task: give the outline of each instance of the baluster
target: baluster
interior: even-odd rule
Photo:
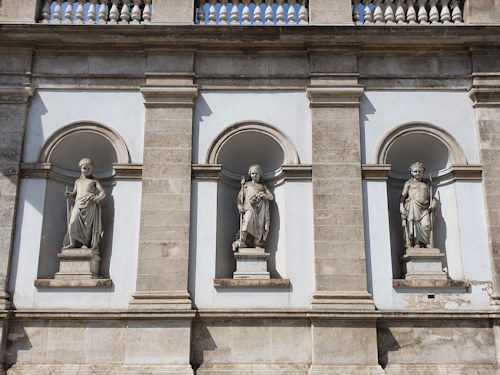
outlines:
[[[83,24],[85,19],[85,11],[84,4],[86,0],[78,0],[78,6],[76,12],[76,19],[74,23],[75,24]]]
[[[130,11],[129,6],[130,0],[122,0],[122,5],[123,3],[122,9],[120,15],[120,20],[121,18],[120,24],[128,24],[130,20]]]
[[[418,0],[419,11],[418,12],[418,21],[420,25],[427,25],[428,23],[428,17],[426,8],[425,8],[427,0]]]
[[[121,0],[111,0],[112,4],[112,6],[109,13],[109,23],[112,24],[117,24],[119,19],[118,2]]]
[[[232,6],[231,15],[231,24],[235,24],[235,25],[239,24],[240,20],[239,9],[238,10],[239,0],[232,0],[233,8]]]
[[[448,6],[449,0],[441,0],[441,6],[440,19],[443,24],[447,24],[447,25],[451,24],[451,15],[450,10]]]
[[[97,13],[96,12],[96,1],[98,0],[90,0],[90,3],[87,14],[87,19],[88,19],[86,23],[95,24],[96,22]]]
[[[262,12],[261,8],[262,0],[254,0],[255,5],[254,14],[254,25],[261,25],[263,24],[262,19]]]
[[[414,4],[415,0],[407,0],[407,5],[408,7],[406,15],[407,21],[409,25],[417,25],[417,21],[416,23],[417,18],[416,9],[415,11]]]
[[[51,18],[51,4],[53,0],[45,0],[44,7],[43,5],[42,12],[42,19],[41,23],[49,23]]]
[[[277,4],[276,19],[276,24],[279,25],[285,25],[285,15],[283,6],[284,0],[277,0]]]
[[[461,9],[460,10],[459,0],[452,0],[452,5],[451,3],[452,9],[452,22],[455,24],[459,24],[463,23],[463,17]]]
[[[306,0],[300,0],[299,20],[299,24],[304,25],[304,24],[308,24],[308,15],[306,5],[305,7]]]
[[[227,8],[228,0],[220,0],[221,6],[219,14],[219,24],[222,25],[227,25],[228,23],[228,13]]]
[[[98,23],[101,24],[106,24],[108,19],[108,15],[107,8],[108,0],[100,0],[99,13],[98,12],[99,19]]]
[[[287,24],[292,24],[292,25],[296,24],[296,20],[297,14],[296,16],[295,6],[296,0],[288,0],[289,10],[288,8],[287,17]]]
[[[215,6],[217,2],[217,0],[210,0],[210,4],[208,20],[209,20],[208,24],[210,24],[215,25],[217,22],[217,17],[216,8]]]
[[[359,1],[361,0],[352,0],[353,12],[352,16],[355,24],[358,25],[363,24],[360,22],[361,18],[359,7]]]
[[[437,8],[437,4],[438,0],[429,0],[430,5],[429,20],[432,22],[430,23],[435,25],[435,24],[439,23],[439,12]]]
[[[364,9],[363,17],[364,21],[363,24],[368,25],[373,24],[373,16],[372,12],[370,8],[371,0],[363,0],[362,5],[363,3]]]
[[[51,23],[54,24],[60,24],[62,19],[63,14],[62,7],[62,1],[64,0],[56,0],[56,4],[53,13],[53,19]]]
[[[405,11],[403,6],[404,0],[396,0],[396,10],[395,17],[397,24],[401,25],[406,23],[405,20]]]
[[[395,18],[393,6],[393,0],[384,0],[385,7],[384,18],[386,22],[387,25],[391,25],[395,24]]]
[[[242,24],[247,25],[251,24],[251,15],[249,7],[250,3],[250,0],[243,0],[242,2],[244,6],[243,8],[242,15]]]
[[[267,0],[265,1],[266,5],[266,9],[265,14],[266,25],[273,25],[274,15],[272,8],[273,0]]]
[[[134,0],[134,6],[131,13],[131,17],[132,19],[131,23],[134,24],[139,24],[141,20],[141,13],[140,6],[142,2],[141,0]]]
[[[143,0],[144,2],[144,7],[142,17],[143,21],[141,21],[145,24],[150,23],[151,19],[151,10],[150,3],[151,5],[151,0]]]
[[[205,22],[206,16],[204,7],[206,0],[199,0],[198,7],[198,11],[197,16],[198,24],[204,24]]]
[[[75,0],[67,0],[68,3],[65,12],[65,20],[62,22],[65,24],[72,24],[73,22],[74,17],[73,4]]]
[[[383,24],[384,22],[384,16],[382,11],[381,4],[382,0],[374,0],[374,4],[375,6],[373,16],[374,14],[374,20],[375,24]]]

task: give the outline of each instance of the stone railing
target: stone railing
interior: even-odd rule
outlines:
[[[43,6],[39,22],[43,23],[60,24],[133,24],[149,23],[151,19],[151,4],[152,0],[42,0]]]
[[[358,25],[456,25],[463,24],[463,5],[461,0],[352,0],[353,8],[353,21]]]
[[[196,24],[223,25],[297,25],[308,25],[308,0],[197,0],[196,19]]]

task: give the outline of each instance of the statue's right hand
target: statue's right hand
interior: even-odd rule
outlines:
[[[75,194],[74,193],[70,191],[66,191],[65,194],[66,197],[70,198],[75,197]]]

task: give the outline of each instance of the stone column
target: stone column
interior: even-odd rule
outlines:
[[[140,238],[137,283],[134,299],[130,304],[130,308],[173,310],[191,310],[191,303],[188,291],[188,269],[190,213],[191,165],[192,120],[194,99],[197,95],[197,88],[193,83],[192,74],[147,74],[147,84],[140,89],[145,99],[146,112]]]
[[[0,22],[5,23],[20,23],[18,22],[27,23],[34,23],[37,11],[36,3],[43,3],[44,0],[40,1],[34,0],[2,0],[0,3]]]
[[[190,25],[194,24],[195,8],[195,1],[189,0],[190,1],[182,0],[154,0],[153,3],[154,10],[152,16],[152,23],[171,24],[184,24]]]
[[[483,169],[483,187],[489,239],[494,287],[494,293],[492,297],[492,304],[500,308],[500,197],[499,193],[500,179],[500,76],[500,54],[487,50],[472,48],[473,83],[469,92],[475,109],[478,135],[480,159]]]
[[[351,2],[350,0],[309,0],[309,25],[355,25],[352,17]]]

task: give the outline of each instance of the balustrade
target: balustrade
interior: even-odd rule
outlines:
[[[197,7],[196,20],[197,24],[222,25],[304,25],[308,24],[308,0],[196,0]]]
[[[136,24],[149,23],[151,20],[151,4],[152,0],[42,0],[43,7],[41,13],[42,18],[39,22],[43,23],[58,24]]]
[[[463,1],[459,0],[352,0],[353,10],[352,12],[353,22],[358,25],[456,25],[463,24]]]

